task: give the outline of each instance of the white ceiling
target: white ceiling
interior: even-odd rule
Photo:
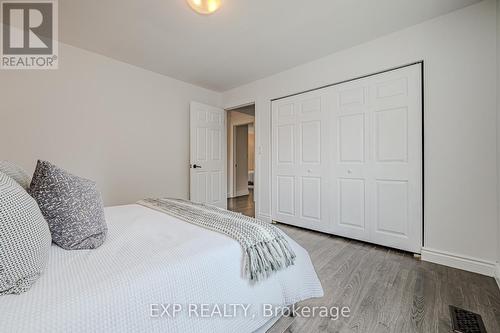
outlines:
[[[282,71],[355,45],[424,21],[480,1],[476,0],[224,0],[221,9],[213,15],[203,16],[194,13],[183,0],[59,0],[60,22],[60,39],[64,42],[178,79],[217,91],[223,91]]]

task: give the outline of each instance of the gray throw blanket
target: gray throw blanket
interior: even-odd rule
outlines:
[[[258,281],[267,277],[273,272],[294,264],[295,254],[289,245],[282,231],[268,223],[249,217],[213,206],[195,203],[179,199],[144,199],[137,203],[143,206],[157,210],[182,220],[226,235],[238,241],[244,252],[244,276],[253,281]]]

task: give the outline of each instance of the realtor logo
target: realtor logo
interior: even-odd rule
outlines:
[[[1,56],[0,69],[57,69],[58,65],[58,57],[57,0],[47,0],[41,1],[33,0],[31,1],[1,1],[1,7],[2,29],[1,35],[2,39],[1,44]]]

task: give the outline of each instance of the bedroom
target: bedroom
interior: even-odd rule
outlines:
[[[212,332],[294,332],[337,331],[452,332],[455,306],[480,315],[486,332],[500,332],[500,231],[499,50],[499,7],[496,0],[268,1],[200,1],[171,1],[65,0],[40,2],[6,1],[2,3],[2,60],[0,68],[0,162],[0,198],[0,239],[1,261],[0,332],[111,332],[115,331]],[[227,208],[229,183],[227,114],[229,110],[254,104],[255,122],[254,220],[222,210],[201,209],[197,201]],[[264,266],[265,275],[254,266],[255,252],[242,250],[246,237],[231,234],[231,223],[253,227],[283,246],[280,253],[266,253],[281,262]],[[27,260],[38,260],[36,276],[23,291],[8,289],[26,273]],[[95,223],[82,248],[63,242],[83,231],[81,223]],[[43,240],[13,225],[37,226]],[[150,201],[146,198],[192,199],[193,203],[181,201]],[[208,318],[202,317],[201,304],[207,304]],[[80,203],[75,212],[68,209],[72,201]],[[35,240],[43,253],[32,253]],[[263,312],[266,305],[273,305],[271,314]],[[76,227],[65,231],[64,222]],[[218,318],[216,309],[229,317]]]

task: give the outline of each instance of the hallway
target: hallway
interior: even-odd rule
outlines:
[[[248,216],[255,217],[255,207],[254,200],[253,189],[249,189],[249,195],[232,198],[228,198],[228,210],[241,213]]]

